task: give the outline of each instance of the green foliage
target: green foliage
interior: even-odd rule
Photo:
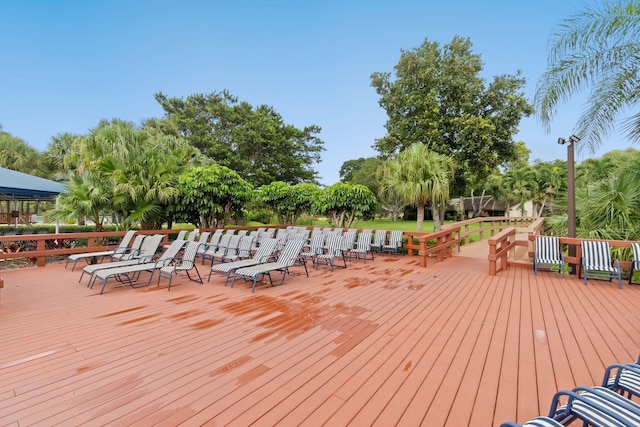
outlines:
[[[199,164],[204,160],[198,151],[181,139],[161,133],[157,127],[137,128],[131,123],[118,120],[103,121],[86,135],[75,137],[67,135],[54,139],[50,148],[51,157],[59,161],[63,154],[63,167],[71,176],[68,182],[68,189],[60,198],[61,202],[53,213],[56,219],[67,219],[76,216],[87,216],[100,225],[104,214],[111,215],[125,230],[138,223],[145,229],[159,229],[163,222],[170,220],[168,207],[174,203],[178,194],[175,188],[179,174],[193,164]]]
[[[348,228],[356,218],[372,218],[378,207],[376,196],[366,186],[354,184],[342,183],[337,183],[320,191],[314,203],[314,211],[329,216],[334,227],[343,228]]]
[[[230,217],[237,219],[243,217],[243,208],[251,202],[253,197],[253,186],[234,171],[224,166],[213,165],[209,166],[192,168],[179,177],[177,187],[179,196],[175,214],[177,218],[191,223],[203,228],[223,227],[226,219]]]
[[[252,209],[247,212],[247,226],[252,222],[263,224],[270,224],[271,222],[272,212],[267,209],[259,208],[261,209]]]
[[[624,151],[613,151],[598,159],[587,159],[576,168],[576,236],[581,238],[640,241],[640,150],[628,149]],[[567,217],[563,215],[551,218],[548,222],[549,231],[554,234],[562,236],[567,234]],[[566,201],[566,197],[561,202]]]
[[[577,147],[589,147],[593,152],[614,128],[618,117],[628,110],[635,111],[639,99],[640,75],[638,71],[640,67],[640,9],[636,0],[618,0],[587,7],[561,22],[549,42],[548,68],[538,81],[534,103],[542,122],[548,128],[558,109],[559,105],[585,89],[590,91],[583,114],[577,122],[574,132],[583,139]],[[640,114],[635,113],[622,121],[622,129],[631,141],[640,142]]]
[[[43,171],[41,167],[41,157],[39,152],[20,139],[6,132],[2,131],[0,126],[0,167],[39,176],[48,177]]]
[[[342,165],[339,172],[340,180],[342,182],[350,182],[355,172],[362,168],[363,164],[367,159],[362,157],[357,159],[345,161]]]
[[[259,188],[256,195],[257,201],[262,205],[271,209],[277,215],[279,224],[295,224],[300,215],[304,213],[310,214],[312,209],[313,202],[320,190],[316,184],[306,183],[298,184],[291,186],[279,180],[268,185],[264,185]]]
[[[454,171],[454,162],[450,157],[442,155],[428,149],[427,145],[419,143],[414,143],[399,154],[395,159],[389,160],[384,164],[381,174],[381,189],[382,194],[398,196],[406,204],[416,205],[417,209],[417,231],[421,231],[424,220],[424,208],[430,202],[434,207],[442,206],[448,201],[451,181]]]
[[[170,98],[160,92],[154,96],[164,110],[167,118],[173,123],[183,137],[204,154],[219,164],[228,167],[237,172],[256,187],[276,181],[281,181],[291,184],[316,181],[317,173],[313,168],[314,164],[320,161],[320,153],[324,150],[322,141],[317,137],[321,129],[317,126],[311,125],[301,129],[285,124],[281,116],[271,106],[261,105],[255,108],[246,102],[241,102],[226,90],[217,93],[189,95],[186,100],[178,98]]]
[[[516,145],[512,139],[522,118],[534,113],[522,90],[526,81],[520,74],[496,76],[487,86],[481,76],[482,64],[480,56],[472,53],[470,40],[455,36],[450,43],[443,46],[425,40],[422,45],[410,51],[402,51],[394,76],[389,73],[374,73],[371,77],[372,85],[380,96],[380,106],[386,110],[388,117],[386,125],[387,135],[376,141],[374,147],[385,157],[390,157],[415,143],[423,143],[432,151],[452,157],[458,166],[452,189],[453,194],[465,194],[470,182],[481,182],[501,164],[515,159],[518,155]]]
[[[366,158],[357,169],[355,169],[351,175],[351,177],[347,182],[354,184],[366,185],[374,194],[379,195],[379,180],[377,176],[377,171],[383,165],[383,160],[379,158]]]

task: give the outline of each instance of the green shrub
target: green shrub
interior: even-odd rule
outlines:
[[[264,224],[271,224],[271,212],[266,209],[257,209],[247,212],[247,221],[250,222],[252,221],[257,222]]]

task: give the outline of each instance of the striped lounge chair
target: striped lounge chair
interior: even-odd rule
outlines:
[[[282,281],[277,285],[282,285],[288,272],[290,267],[294,266],[298,261],[299,256],[305,243],[303,240],[289,240],[285,245],[280,253],[277,260],[271,263],[266,263],[250,267],[241,268],[235,271],[231,285],[232,288],[237,278],[242,278],[253,283],[252,292],[254,292],[258,281],[267,276],[272,287],[275,286],[272,280],[270,272],[277,271],[282,272]]]
[[[619,260],[611,258],[609,243],[605,241],[582,241],[581,244],[582,253],[581,268],[584,279],[584,284],[587,285],[587,278],[590,277],[598,279],[608,279],[610,282],[615,276],[618,280],[618,287],[622,289],[621,272]]]
[[[561,250],[558,237],[552,236],[536,236],[535,241],[535,248],[533,264],[534,268],[534,274],[537,275],[540,265],[544,265],[549,267],[554,266],[558,266],[559,270],[562,274],[563,279],[565,279],[564,256]]]

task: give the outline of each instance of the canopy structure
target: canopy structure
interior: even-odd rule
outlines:
[[[41,200],[49,200],[53,201],[57,195],[65,189],[64,185],[58,182],[34,176],[4,168],[0,168],[0,200],[26,200],[30,201]]]

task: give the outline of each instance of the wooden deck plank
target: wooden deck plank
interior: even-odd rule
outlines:
[[[384,256],[372,262],[350,262],[348,268],[310,270],[309,280],[300,268],[280,287],[259,286],[254,295],[241,281],[232,289],[224,286],[220,276],[201,286],[178,277],[169,293],[165,284],[134,290],[109,283],[103,296],[78,281],[79,271],[64,270],[61,265],[6,271],[0,314],[0,425],[308,425],[495,425],[513,418],[521,421],[547,411],[551,396],[557,389],[599,383],[606,364],[635,360],[640,344],[640,287],[625,285],[621,291],[607,281],[589,281],[588,287],[571,275],[562,281],[560,275],[513,268],[488,277],[482,260],[457,256],[421,269],[416,258]]]

